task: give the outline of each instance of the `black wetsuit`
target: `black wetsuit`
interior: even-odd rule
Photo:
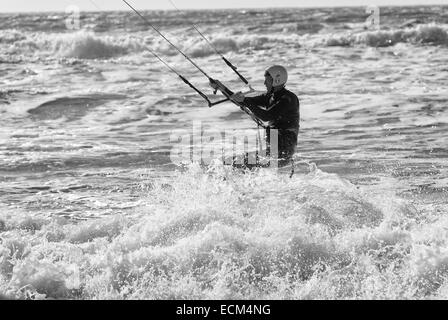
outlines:
[[[268,142],[273,143],[270,139],[270,129],[278,129],[278,155],[280,159],[288,160],[292,157],[296,150],[297,143],[300,124],[300,106],[298,97],[289,90],[283,88],[277,92],[264,94],[254,97],[246,97],[242,104],[252,111],[255,116],[264,121],[269,121],[266,134]],[[259,108],[260,106],[266,109]]]

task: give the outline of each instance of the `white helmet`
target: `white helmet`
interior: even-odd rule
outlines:
[[[273,85],[274,87],[281,86],[285,85],[288,79],[288,74],[286,69],[282,66],[278,65],[274,65],[269,68],[265,71],[265,74],[269,74],[273,79]]]

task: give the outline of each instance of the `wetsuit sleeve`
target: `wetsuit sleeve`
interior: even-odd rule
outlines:
[[[261,109],[260,106],[263,107],[267,108],[269,104],[269,97],[265,94],[263,94],[258,96],[252,97],[246,97],[242,103],[242,104],[250,110],[255,116],[263,121],[268,121],[269,119],[264,117],[264,114],[265,110]]]
[[[270,106],[268,102],[267,108],[266,110],[259,108],[255,106],[248,106],[249,109],[259,118],[264,121],[270,121],[275,120],[280,117],[282,113],[286,108],[286,107],[292,103],[291,98],[286,95],[275,102],[271,105]],[[246,99],[243,101],[246,102]]]
[[[245,97],[243,103],[245,106],[250,107],[255,107],[260,106],[267,107],[269,103],[269,99],[266,94],[263,94],[258,96],[252,97]]]

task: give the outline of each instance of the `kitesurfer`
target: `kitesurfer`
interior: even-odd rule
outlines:
[[[285,86],[288,79],[287,69],[279,65],[274,65],[267,69],[264,75],[265,79],[264,84],[267,90],[266,93],[256,96],[246,96],[240,92],[234,94],[229,98],[238,104],[241,104],[250,110],[255,116],[268,124],[266,128],[266,137],[268,145],[276,142],[270,140],[270,131],[275,128],[278,133],[278,150],[279,166],[285,165],[290,162],[296,150],[297,143],[300,124],[300,106],[298,97],[292,92],[286,89]],[[218,89],[218,84],[210,82],[211,88]]]
[[[185,53],[174,44],[163,34],[145,17],[125,0],[122,1],[128,6],[146,23],[208,79],[211,86],[215,91],[215,94],[218,90],[227,98],[216,102],[212,102],[207,95],[194,86],[191,82],[172,67],[153,50],[146,48],[149,52],[182,80],[187,85],[202,97],[208,104],[211,107],[230,100],[236,104],[254,120],[257,124],[258,128],[262,127],[266,129],[267,152],[271,160],[275,155],[278,159],[278,165],[283,166],[292,160],[296,148],[300,122],[299,101],[296,95],[285,88],[288,77],[287,71],[283,66],[275,65],[267,69],[265,73],[265,84],[267,92],[258,96],[247,96],[240,92],[235,94],[228,88],[220,82],[212,78],[195,62]],[[194,26],[196,30],[215,50],[221,56],[223,60],[239,77],[243,82],[251,88],[249,82],[238,72],[236,67],[228,61],[198,29]],[[274,143],[276,143],[278,154],[274,155],[271,151]],[[273,132],[277,133],[278,139],[273,140]],[[263,122],[268,122],[267,127]]]

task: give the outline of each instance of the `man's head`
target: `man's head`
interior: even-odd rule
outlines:
[[[266,70],[265,73],[265,81],[264,83],[266,87],[269,93],[272,89],[276,89],[284,87],[287,81],[288,77],[287,70],[282,66],[278,65],[274,65]]]

